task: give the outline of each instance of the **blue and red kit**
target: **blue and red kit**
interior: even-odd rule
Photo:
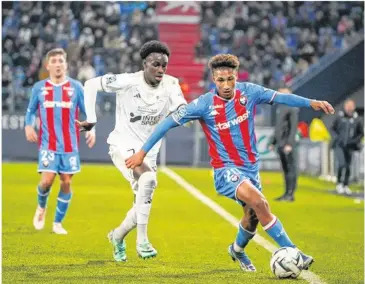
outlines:
[[[83,87],[81,83],[77,81],[67,77],[65,82],[59,84],[55,84],[48,79],[37,82],[33,87],[31,96],[26,114],[26,125],[33,125],[36,114],[38,114],[40,120],[39,137],[39,163],[38,172],[73,173],[80,171],[79,144],[79,129],[75,122],[78,118],[80,109],[85,114]]]

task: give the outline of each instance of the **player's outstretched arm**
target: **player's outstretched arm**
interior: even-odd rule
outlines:
[[[139,166],[143,163],[143,160],[147,154],[151,149],[161,138],[165,136],[168,131],[172,128],[179,126],[181,126],[171,117],[173,116],[168,116],[167,118],[163,120],[160,124],[158,124],[154,131],[142,147],[142,149],[130,157],[125,161],[127,167],[133,169]]]
[[[321,110],[325,112],[327,114],[333,114],[335,113],[334,109],[331,104],[330,104],[326,101],[319,101],[302,97],[297,95],[291,94],[275,93],[274,97],[272,101],[275,103],[283,104],[294,107],[310,107],[315,110],[317,111]]]

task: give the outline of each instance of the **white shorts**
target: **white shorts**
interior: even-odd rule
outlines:
[[[137,187],[137,183],[138,179],[136,179],[133,173],[133,169],[128,169],[125,164],[125,159],[126,159],[134,154],[132,150],[126,150],[122,149],[117,146],[113,145],[110,145],[109,150],[109,154],[114,164],[122,174],[127,181],[131,184],[132,189],[136,194]],[[157,171],[157,167],[156,163],[157,157],[147,157],[143,160],[152,170],[156,172]]]

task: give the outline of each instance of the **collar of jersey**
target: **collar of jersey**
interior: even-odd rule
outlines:
[[[53,83],[50,79],[50,78],[47,80],[49,83],[56,87],[61,86],[68,82],[69,81],[67,77],[66,76],[66,80],[61,83],[57,84]]]
[[[220,99],[226,102],[229,102],[235,99],[236,95],[234,95],[231,99],[227,99],[223,98],[218,95],[217,89],[214,89],[214,95]],[[236,94],[236,89],[234,89],[234,94]]]

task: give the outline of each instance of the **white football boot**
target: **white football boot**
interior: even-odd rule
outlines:
[[[55,234],[66,235],[67,233],[67,231],[63,228],[61,223],[58,223],[54,222],[53,225],[53,230],[52,230]]]
[[[46,208],[42,208],[38,206],[35,213],[33,220],[33,224],[35,229],[38,230],[42,230],[44,228],[45,222],[46,212]]]

